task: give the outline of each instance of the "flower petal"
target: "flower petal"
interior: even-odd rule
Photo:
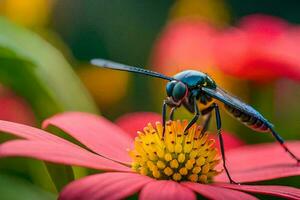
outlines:
[[[267,144],[249,145],[234,149],[230,150],[231,151],[226,152],[226,156],[228,164],[230,171],[244,171],[248,169],[254,169],[266,166],[281,164],[294,164],[297,162],[291,158],[278,143],[269,143]],[[300,152],[299,145],[300,147],[300,142],[286,142],[286,144],[294,154],[300,156]]]
[[[11,91],[7,89],[2,87],[2,85],[0,85],[0,103],[1,107],[0,118],[2,120],[12,121],[24,124],[31,125],[35,125],[35,118],[33,112],[30,108],[30,107],[24,99],[16,95]]]
[[[65,113],[56,115],[46,120],[43,124],[43,129],[51,125],[59,128],[76,139],[90,149],[95,152],[101,155],[120,162],[130,162],[131,160],[126,149],[130,148],[133,142],[132,141],[125,132],[104,118],[103,117],[90,114],[86,113],[74,112]]]
[[[71,144],[71,143],[65,140],[54,135],[48,133],[48,132],[32,127],[25,125],[7,121],[4,121],[0,120],[0,131],[3,132],[26,139],[31,140],[47,141],[48,142],[61,143],[65,144],[66,143]]]
[[[294,188],[295,187],[281,186],[271,186],[251,185],[245,185],[227,184],[214,184],[219,187],[223,187],[233,189],[241,190],[247,192],[255,193],[264,194],[290,199],[295,199],[299,200],[300,198],[300,189]]]
[[[226,152],[232,149],[237,148],[241,146],[245,145],[245,142],[240,139],[236,136],[231,133],[226,131],[222,131],[222,135],[224,143],[225,150]],[[215,145],[219,150],[220,146],[219,139],[217,135],[215,134],[210,134],[210,138],[215,139],[216,143]]]
[[[115,122],[116,124],[129,134],[131,138],[135,138],[137,135],[137,131],[141,131],[148,123],[152,123],[154,125],[158,120],[160,123],[162,118],[160,114],[149,112],[135,112],[137,113],[132,113],[126,114],[118,118]]]
[[[260,45],[263,45],[258,42],[264,42],[266,43],[272,41],[272,39],[276,38],[282,34],[286,31],[287,31],[290,25],[284,20],[280,18],[268,15],[258,14],[253,14],[244,17],[240,20],[239,24],[239,28],[245,31],[247,31],[252,40]]]
[[[79,180],[73,182],[66,186],[60,194],[59,200],[71,200],[75,199],[79,200],[90,199],[90,200],[97,199],[107,199],[111,200],[116,199],[124,199],[127,197],[132,195],[140,190],[143,186],[149,182],[154,181],[154,180],[148,177],[133,173],[120,173],[116,172],[114,173],[106,173],[94,175],[89,176]]]
[[[283,149],[279,144],[275,143],[271,143],[269,144],[265,144],[251,145],[245,146],[231,150],[226,153],[227,163],[229,171],[233,179],[238,182],[251,182],[291,176],[300,175],[300,166],[296,166],[296,161],[291,158]],[[291,150],[294,153],[300,157],[300,152],[299,148],[300,142],[287,142],[286,144]],[[227,182],[228,180],[226,175],[223,171],[223,173],[215,177],[215,181]],[[223,168],[219,164],[218,169]]]
[[[115,162],[102,157],[96,154],[90,152],[78,146],[40,141],[15,140],[4,143],[0,145],[0,157],[17,156],[21,156],[33,158],[61,164],[81,166],[101,170],[125,171],[127,172],[132,170],[130,168]]]
[[[241,183],[246,182],[254,182],[273,179],[292,176],[300,175],[300,166],[294,163],[295,164],[277,164],[279,165],[261,167],[250,169],[243,171],[230,171],[230,168],[229,170],[230,174],[233,179],[234,180]],[[225,182],[229,181],[225,173],[223,173],[220,175],[215,177],[214,180],[217,182]]]
[[[198,20],[177,20],[168,24],[165,28],[161,34],[159,39],[155,45],[152,57],[152,64],[155,70],[164,74],[169,75],[173,75],[178,72],[183,70],[190,69],[204,71],[208,73],[213,72],[213,70],[218,70],[214,67],[215,65],[214,56],[212,51],[213,49],[214,42],[218,33],[216,29],[208,24]]]
[[[192,191],[176,182],[172,181],[163,180],[161,181],[154,181],[147,184],[142,190],[140,194],[139,199],[144,200],[167,200],[171,199],[182,200],[192,200],[197,199],[195,195]]]
[[[294,34],[293,33],[295,29],[299,29],[299,26],[291,24],[279,18],[271,16],[254,14],[244,17],[237,28],[225,30],[220,34],[216,43],[215,54],[215,58],[218,65],[224,72],[240,78],[245,78],[251,80],[264,81],[271,80],[275,78],[286,77],[299,81],[300,77],[300,69],[299,71],[300,60],[297,53],[299,50],[299,32]]]
[[[184,182],[181,184],[191,189],[207,198],[211,199],[220,200],[225,200],[229,199],[234,200],[242,200],[240,199],[246,200],[246,199],[250,200],[257,199],[257,198],[249,194],[234,190],[218,187],[217,187],[213,185],[202,184],[190,182]]]

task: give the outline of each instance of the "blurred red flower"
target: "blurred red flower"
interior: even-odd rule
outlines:
[[[226,29],[220,32],[216,41],[214,52],[217,64],[225,73],[244,79],[259,81],[266,81],[284,77],[300,81],[300,58],[297,53],[300,49],[300,30],[298,26],[294,26],[279,18],[265,15],[257,15],[248,16],[242,19],[237,27]]]
[[[226,78],[222,72],[240,79],[244,79],[258,81],[268,81],[284,77],[296,80],[300,80],[300,58],[298,55],[300,48],[300,26],[293,25],[279,18],[265,15],[256,14],[247,16],[240,21],[237,27],[229,27],[222,29],[218,29],[199,20],[180,20],[172,21],[163,31],[154,47],[152,59],[152,62],[156,70],[171,75],[186,69],[193,69],[203,71],[209,74],[219,82],[223,82]]]
[[[183,70],[190,69],[198,70],[203,71],[210,74],[214,79],[220,78],[218,69],[217,69],[213,53],[214,45],[217,38],[218,31],[208,24],[198,20],[177,20],[172,22],[164,29],[154,47],[152,57],[152,64],[155,70],[168,75],[173,75]]]
[[[20,97],[16,95],[11,91],[7,89],[0,85],[0,104],[1,110],[0,115],[0,119],[3,120],[11,121],[29,125],[34,125],[35,123],[35,118],[33,113],[29,106],[25,101],[25,100]]]
[[[227,178],[223,173],[215,177],[215,183],[207,184],[203,184],[187,181],[158,180],[144,175],[139,174],[131,169],[130,158],[126,149],[132,147],[133,143],[133,138],[120,128],[107,120],[105,118],[85,113],[63,113],[46,120],[43,125],[45,128],[49,126],[54,126],[59,128],[83,144],[85,148],[79,146],[45,131],[24,125],[5,121],[0,121],[0,130],[7,133],[20,137],[21,139],[6,142],[0,145],[0,157],[15,156],[22,156],[34,158],[56,163],[81,166],[109,172],[91,175],[79,180],[73,182],[66,186],[60,194],[60,199],[123,199],[139,192],[139,199],[185,199],[192,200],[196,199],[195,192],[209,199],[257,199],[249,193],[257,193],[291,199],[300,199],[300,190],[296,188],[287,186],[247,185],[226,184]],[[278,144],[262,144],[258,145],[244,146],[227,152],[227,158],[232,177],[239,182],[254,182],[283,177],[299,175],[300,169],[281,148]],[[289,142],[288,144],[293,151],[300,156],[299,146],[299,142]],[[149,132],[149,137],[154,134]]]

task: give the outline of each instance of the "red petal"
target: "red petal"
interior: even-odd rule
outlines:
[[[155,70],[163,73],[167,75],[173,75],[178,72],[184,70],[188,69],[192,69],[199,70],[207,72],[213,72],[215,64],[212,51],[215,39],[216,39],[217,31],[215,28],[209,25],[198,20],[178,20],[171,23],[165,28],[156,44],[154,48],[152,59]]]
[[[0,120],[0,131],[23,138],[31,140],[35,140],[51,142],[58,143],[66,144],[70,145],[71,143],[65,140],[54,135],[48,133],[48,132],[32,127],[25,125],[20,124],[12,122],[4,121]]]
[[[262,144],[242,146],[242,147],[230,150],[231,151],[226,152],[226,157],[228,165],[230,171],[244,171],[248,169],[252,169],[279,164],[294,164],[297,162],[291,158],[278,143],[269,143],[265,144]],[[300,156],[300,142],[286,142],[286,144],[294,154]]]
[[[294,30],[299,28],[299,26],[292,25],[281,19],[272,16],[260,15],[250,15],[241,20],[239,28],[226,30],[220,36],[217,41],[215,54],[218,65],[227,73],[231,74],[239,78],[244,78],[252,80],[264,81],[275,78],[286,77],[300,81],[300,60],[297,52],[299,52],[299,33],[293,34]]]
[[[278,71],[281,75],[289,78],[298,81],[300,80],[300,59],[297,53],[300,49],[299,45],[300,41],[299,33],[300,29],[300,26],[293,26],[284,34],[282,36],[277,42],[275,45],[268,46],[266,49],[273,58],[279,61]]]
[[[153,125],[157,122],[161,122],[162,117],[159,114],[150,112],[135,112],[137,113],[132,113],[126,114],[118,118],[115,122],[118,126],[119,126],[130,135],[131,138],[135,138],[137,135],[137,131],[141,131],[149,123],[153,124]]]
[[[219,187],[223,187],[232,189],[241,190],[247,192],[255,193],[264,194],[290,199],[294,199],[299,200],[300,198],[300,189],[298,189],[293,187],[281,186],[271,186],[251,185],[245,185],[227,184],[214,184]]]
[[[291,158],[283,149],[279,144],[275,143],[265,144],[251,145],[245,146],[231,150],[226,153],[226,158],[229,171],[232,177],[235,181],[242,182],[249,182],[265,180],[284,177],[291,176],[299,175],[300,171],[300,166],[296,166],[296,161]],[[300,142],[287,142],[286,144],[291,150],[294,153],[300,157],[300,150],[299,148]],[[228,181],[226,174],[224,172],[215,178],[215,181]],[[220,164],[217,168],[223,168]]]
[[[167,199],[186,200],[195,200],[196,198],[195,194],[192,191],[176,182],[172,181],[168,181],[164,180],[165,181],[154,181],[147,184],[142,190],[140,194],[139,199],[144,200],[163,200]]]
[[[31,125],[35,125],[35,118],[33,113],[28,104],[20,97],[14,94],[10,91],[6,89],[2,88],[1,84],[0,86],[0,107],[1,105],[0,119],[3,120],[12,121],[24,124]]]
[[[216,42],[214,53],[217,64],[223,72],[241,79],[255,80],[262,81],[271,80],[278,77],[278,73],[281,68],[278,61],[271,56],[267,56],[265,50],[260,47],[255,41],[251,40],[249,35],[246,31],[232,28],[227,30],[220,34]],[[265,45],[266,41],[263,42]]]
[[[4,143],[0,145],[0,157],[17,156],[21,156],[33,158],[61,164],[81,166],[101,170],[126,171],[131,171],[130,168],[90,152],[78,146],[58,143],[53,143],[41,141],[15,140]]]
[[[231,149],[237,148],[241,146],[243,146],[246,144],[243,141],[236,136],[228,132],[222,131],[222,135],[224,143],[225,151],[229,151]],[[215,139],[216,143],[215,146],[218,148],[220,148],[219,140],[217,135],[213,134],[215,135],[210,135],[210,139],[211,138]]]
[[[215,200],[229,200],[227,199],[234,200],[250,200],[257,199],[257,198],[249,194],[234,190],[218,187],[217,187],[213,185],[202,184],[189,182],[184,182],[181,184],[191,189],[207,198]]]
[[[87,199],[91,200],[98,199],[124,199],[127,197],[132,195],[137,192],[147,183],[154,180],[151,178],[137,174],[131,173],[121,173],[115,172],[117,173],[106,173],[94,175],[89,176],[79,180],[73,182],[66,186],[60,194],[59,200],[71,200],[76,199],[81,200]]]
[[[239,27],[243,30],[247,31],[254,41],[258,43],[262,41],[267,42],[279,36],[285,32],[289,27],[289,25],[287,22],[280,18],[272,16],[260,14],[252,14],[254,15],[249,15],[241,19],[239,23]]]
[[[44,121],[43,126],[45,128],[50,125],[56,126],[76,139],[90,149],[95,152],[101,155],[120,162],[130,162],[131,160],[126,149],[130,148],[133,142],[124,131],[109,121],[102,117],[86,113],[70,112],[56,115]]]
[[[254,168],[243,171],[230,171],[230,168],[229,171],[231,176],[233,180],[234,180],[241,183],[246,182],[254,182],[273,179],[292,176],[300,175],[300,166],[294,163],[295,164],[285,164],[269,166],[261,167]],[[223,173],[213,179],[217,182],[228,182],[228,179],[225,173]]]

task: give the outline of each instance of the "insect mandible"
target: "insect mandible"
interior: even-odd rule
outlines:
[[[202,133],[207,131],[212,111],[215,110],[216,126],[219,139],[222,158],[223,162],[223,166],[230,182],[232,183],[236,183],[231,177],[226,165],[224,146],[221,129],[221,120],[219,107],[216,100],[223,104],[225,109],[235,118],[253,130],[260,132],[270,132],[275,139],[290,156],[297,161],[298,165],[300,163],[300,159],[290,151],[290,149],[286,146],[282,137],[274,130],[274,126],[263,116],[251,106],[243,102],[237,98],[231,95],[219,87],[211,77],[206,74],[199,71],[191,70],[185,70],[171,77],[152,71],[140,68],[130,66],[103,59],[94,59],[90,62],[96,66],[106,68],[137,73],[154,77],[167,80],[169,81],[166,86],[166,90],[167,96],[163,103],[162,110],[162,119],[163,125],[165,128],[167,105],[171,108],[169,119],[173,120],[174,111],[182,105],[189,111],[195,115],[190,122],[189,122],[184,131],[186,131],[195,123],[196,123],[200,116],[206,116],[203,126]],[[200,109],[199,110],[198,103],[204,105],[204,108]]]

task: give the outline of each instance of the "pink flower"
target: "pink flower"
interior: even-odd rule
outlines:
[[[207,24],[201,21],[197,20],[176,20],[176,21],[169,23],[161,34],[155,46],[152,57],[152,63],[155,68],[155,70],[163,73],[168,75],[172,75],[186,69],[186,68],[205,71],[213,71],[212,69],[216,66],[213,53],[214,44],[217,37],[218,31],[214,27]]]
[[[15,94],[11,91],[1,85],[0,86],[0,108],[1,106],[0,119],[3,120],[7,120],[29,125],[35,125],[35,117],[30,107],[25,100]]]
[[[288,78],[299,81],[300,79],[300,60],[298,53],[300,50],[300,30],[299,26],[293,25],[279,18],[271,16],[255,14],[257,15],[250,15],[242,19],[237,26],[228,27],[223,29],[219,29],[199,20],[175,20],[168,24],[155,44],[152,59],[152,63],[155,70],[169,75],[173,75],[181,70],[192,69],[199,70],[209,74],[218,82],[223,83],[229,78],[223,75],[229,75],[241,79],[256,81],[268,81],[280,78]]]
[[[135,155],[139,150],[136,145],[133,150],[133,138],[119,127],[101,117],[85,113],[72,112],[57,115],[45,121],[43,127],[55,126],[64,131],[84,145],[84,148],[49,133],[43,130],[7,121],[0,121],[0,130],[7,133],[20,137],[20,139],[6,142],[0,145],[0,157],[17,156],[24,156],[61,164],[82,166],[107,172],[88,176],[73,182],[66,186],[60,194],[60,199],[123,199],[139,192],[139,199],[196,199],[195,192],[209,199],[257,199],[249,193],[258,193],[292,199],[300,199],[300,189],[284,186],[249,185],[240,185],[228,184],[226,176],[222,173],[215,177],[213,183],[207,184],[202,184],[189,181],[157,180],[155,178],[142,175],[133,170],[132,159],[126,149],[130,148]],[[243,146],[227,151],[228,166],[232,176],[236,181],[244,183],[249,182],[254,182],[289,176],[300,175],[300,169],[277,144],[263,144],[259,145]],[[146,136],[151,141],[150,134],[161,135],[159,123],[156,134],[152,133],[153,127],[149,125],[144,129],[144,135],[140,132],[139,140]],[[295,154],[300,155],[299,142],[289,142],[288,144]],[[213,143],[209,140],[204,146],[211,154],[215,151],[208,146]],[[172,134],[167,131],[165,137],[166,146]],[[192,134],[197,134],[198,129],[194,129],[186,137]],[[170,122],[167,128],[171,128],[172,124],[180,122]],[[174,129],[178,135],[180,126]],[[177,165],[172,160],[171,166]],[[208,159],[216,156],[208,155]],[[179,150],[176,145],[175,151]],[[181,177],[175,175],[176,179]],[[216,163],[217,159],[211,162]]]
[[[154,70],[167,75],[172,76],[181,71],[189,69],[198,70],[208,74],[219,83],[229,86],[227,78],[217,66],[214,53],[215,44],[218,37],[219,31],[214,27],[206,23],[199,20],[192,20],[183,19],[179,20],[175,20],[168,24],[160,35],[154,47],[151,60],[151,64]]]
[[[300,81],[300,60],[297,52],[299,52],[299,26],[292,25],[281,19],[271,16],[255,14],[257,15],[249,15],[240,21],[238,26],[234,28],[230,28],[220,33],[216,42],[214,53],[216,62],[220,68],[222,70],[226,73],[234,76],[246,79],[258,81],[264,81],[284,77]]]

